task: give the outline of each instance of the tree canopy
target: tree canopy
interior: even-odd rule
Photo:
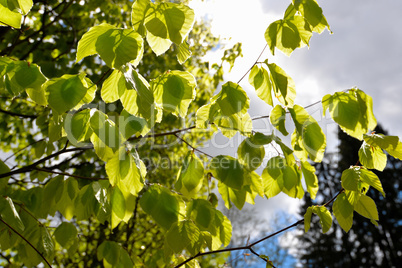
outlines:
[[[326,200],[306,208],[305,218],[272,234],[243,246],[225,248],[231,241],[232,226],[230,220],[217,208],[218,203],[241,210],[246,202],[253,205],[257,196],[271,198],[282,192],[292,198],[302,199],[306,192],[314,199],[321,188],[312,162],[320,163],[324,158],[327,143],[326,136],[316,119],[295,102],[296,84],[281,66],[260,56],[239,81],[223,81],[224,63],[233,68],[237,57],[242,56],[241,43],[225,50],[220,65],[206,62],[204,56],[219,45],[219,39],[211,35],[207,22],[195,20],[195,11],[188,6],[188,1],[100,1],[51,0],[47,1],[12,0],[0,2],[0,75],[0,149],[8,155],[0,160],[0,260],[3,265],[73,267],[214,267],[225,262],[225,252],[247,249],[270,267],[275,267],[269,256],[256,251],[253,247],[277,234],[303,223],[307,233],[313,213],[317,215],[324,234],[331,229],[333,215],[345,233],[352,227],[354,210],[376,225],[380,217],[369,188],[386,195],[379,177],[372,170],[383,171],[387,164],[386,153],[400,160],[402,156],[402,144],[397,136],[388,136],[371,132],[377,125],[371,97],[357,87],[324,96],[321,103],[323,108],[344,132],[362,142],[358,163],[351,163],[343,170],[339,190]],[[322,10],[315,0],[292,0],[281,19],[268,25],[265,33],[266,47],[272,54],[280,52],[290,56],[294,50],[308,45],[313,34],[331,30]],[[239,135],[244,138],[237,150],[237,157],[205,153],[201,147],[218,132],[229,138]],[[252,119],[249,114],[250,98],[240,83],[246,76],[258,96],[272,108],[270,113]],[[253,121],[269,119],[272,128],[263,133],[253,130]],[[267,145],[274,147],[277,155],[266,160]],[[290,145],[280,138],[291,135]],[[286,121],[294,123],[291,128],[285,126]],[[255,171],[262,166],[262,175]]]

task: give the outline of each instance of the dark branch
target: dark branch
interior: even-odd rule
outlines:
[[[13,112],[4,110],[0,108],[0,112],[6,114],[13,116],[17,116],[23,118],[25,118],[34,119],[38,117],[35,115],[27,115]]]
[[[0,221],[4,223],[5,225],[19,236],[35,250],[41,257],[49,267],[52,267],[50,263],[49,262],[39,250],[28,241],[25,237],[12,227],[8,224],[2,219],[0,217]]]
[[[191,257],[187,259],[183,262],[175,266],[175,268],[176,268],[180,267],[194,259],[199,257],[201,256],[219,253],[243,250],[248,250],[255,255],[266,261],[265,259],[260,257],[260,255],[253,250],[252,247],[264,241],[277,235],[301,224],[304,223],[304,219],[301,219],[296,222],[280,230],[265,237],[246,246],[237,247],[218,250],[205,252],[200,252],[192,257]],[[345,190],[343,188],[342,190],[338,192],[335,196],[321,206],[329,206],[337,197],[340,194]]]

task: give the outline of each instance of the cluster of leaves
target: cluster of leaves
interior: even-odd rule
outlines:
[[[253,204],[257,195],[270,198],[282,192],[293,198],[304,197],[303,178],[308,192],[314,199],[318,190],[318,180],[310,161],[322,162],[326,145],[326,137],[318,123],[305,109],[295,103],[296,92],[293,80],[276,63],[256,63],[250,70],[249,81],[260,98],[273,107],[269,117],[271,124],[285,136],[290,135],[285,127],[286,115],[290,114],[294,126],[290,148],[275,134],[255,133],[252,128],[252,120],[248,112],[250,104],[249,97],[238,83],[228,82],[206,104],[201,91],[203,71],[190,65],[185,69],[141,72],[149,47],[157,57],[173,48],[180,65],[192,59],[188,42],[189,33],[195,22],[193,10],[183,3],[137,0],[132,4],[131,27],[117,26],[104,22],[92,27],[81,37],[76,49],[76,62],[84,62],[93,55],[99,56],[95,61],[104,68],[104,73],[98,81],[90,79],[82,67],[77,74],[64,73],[57,77],[43,75],[41,67],[33,63],[10,57],[0,57],[0,90],[7,93],[10,99],[24,98],[33,102],[32,107],[40,107],[41,114],[34,115],[37,127],[41,130],[42,140],[34,143],[34,156],[37,161],[12,170],[0,160],[1,224],[1,249],[17,251],[14,259],[32,267],[43,261],[49,264],[54,258],[55,250],[66,251],[72,258],[80,246],[77,235],[85,221],[90,218],[117,231],[125,224],[130,228],[131,219],[136,217],[139,209],[158,226],[164,241],[162,257],[144,261],[139,255],[127,249],[132,231],[127,231],[125,244],[112,233],[95,245],[98,260],[106,266],[120,266],[129,267],[141,263],[149,266],[172,262],[195,266],[199,265],[194,259],[185,259],[188,253],[196,257],[207,248],[212,252],[230,243],[231,223],[217,208],[216,194],[205,194],[212,177],[227,208],[233,204],[240,210],[246,202]],[[376,175],[366,168],[384,168],[383,150],[398,158],[402,156],[402,144],[396,136],[365,135],[376,126],[371,97],[356,88],[345,92],[337,92],[322,99],[324,112],[329,109],[331,117],[349,135],[365,141],[359,154],[362,166],[353,166],[342,174],[343,192],[336,196],[333,212],[339,223],[346,232],[350,229],[353,210],[374,221],[379,219],[374,202],[366,194],[370,186],[383,193],[381,183]],[[196,141],[206,132],[213,133],[219,131],[229,139],[238,133],[246,137],[238,148],[238,158],[220,154],[207,161],[204,155],[197,156],[195,151],[201,152],[181,137],[178,138],[191,148],[190,153],[178,147],[170,148],[181,160],[180,169],[158,169],[160,179],[153,176],[144,156],[153,152],[151,145],[141,146],[149,137],[172,136],[190,130]],[[329,25],[315,0],[292,1],[284,14],[284,18],[271,24],[264,35],[273,54],[276,48],[289,55],[297,48],[308,44],[313,32],[321,33]],[[97,156],[78,174],[52,171],[64,163],[74,165],[67,159],[51,167],[42,164],[68,153],[84,154],[93,150]],[[1,23],[18,29],[16,16],[28,13],[33,3],[28,1],[7,1],[7,5],[0,2],[0,7],[9,10],[0,16]],[[331,227],[332,218],[326,204],[308,208],[304,220],[307,232],[312,213],[319,215],[324,233]],[[277,156],[269,159],[261,176],[255,170],[264,163],[265,146],[269,144],[279,147]],[[191,118],[195,124],[167,132],[150,132],[157,130],[167,130],[174,120]],[[223,59],[233,66],[236,58],[241,55],[241,45],[226,52]],[[40,220],[56,218],[58,212],[62,215],[60,224],[51,233]],[[23,180],[28,172],[30,184],[19,189],[11,182],[18,173]],[[215,85],[223,78],[218,65],[218,74],[209,83]],[[152,244],[152,236],[148,247],[162,248]],[[261,259],[268,261],[268,257],[261,255]]]

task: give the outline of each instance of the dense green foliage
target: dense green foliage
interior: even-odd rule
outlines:
[[[250,69],[249,81],[261,99],[273,107],[270,117],[271,124],[285,136],[292,132],[290,145],[286,145],[274,132],[262,133],[253,131],[249,97],[239,83],[229,81],[223,84],[223,63],[227,62],[232,68],[241,52],[241,44],[226,50],[220,65],[203,62],[203,56],[218,44],[204,23],[195,21],[194,11],[183,1],[68,1],[0,1],[0,35],[5,41],[0,44],[0,74],[1,111],[0,127],[1,149],[12,157],[0,162],[0,247],[4,261],[17,265],[35,266],[40,263],[57,266],[164,267],[173,265],[190,267],[215,266],[225,260],[198,257],[211,254],[230,243],[232,227],[228,218],[217,209],[217,192],[227,208],[234,205],[241,210],[246,202],[253,204],[256,196],[270,198],[282,192],[293,198],[303,198],[306,191],[314,198],[319,190],[318,180],[311,162],[321,162],[326,148],[326,137],[317,121],[300,105],[295,104],[296,84],[280,66],[267,60],[254,64]],[[402,145],[398,137],[366,134],[376,126],[371,97],[357,88],[323,97],[322,106],[347,134],[364,141],[360,154],[360,163],[342,172],[342,190],[335,195],[333,214],[346,232],[350,229],[353,210],[368,218],[375,224],[379,219],[376,205],[367,194],[370,186],[385,195],[382,184],[372,169],[384,170],[384,150],[399,160],[402,156]],[[307,45],[314,32],[319,33],[330,28],[316,0],[291,1],[282,19],[268,26],[265,37],[272,54],[278,49],[289,56],[296,48]],[[217,131],[229,138],[239,134],[246,138],[238,147],[238,158],[225,155],[210,156],[197,148]],[[309,230],[312,214],[318,215],[324,234],[332,226],[332,215],[328,208],[331,202],[306,208],[304,218],[305,230]],[[264,162],[266,144],[274,146],[279,154]],[[271,267],[269,256],[260,255],[250,248],[257,242],[246,247]],[[293,129],[285,129],[287,113],[295,124]],[[261,177],[255,170],[262,165],[264,169]]]

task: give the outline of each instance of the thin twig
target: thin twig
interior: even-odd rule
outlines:
[[[50,263],[49,262],[39,250],[34,246],[21,234],[7,223],[1,218],[0,217],[0,221],[4,223],[5,225],[19,236],[35,250],[41,257],[49,267],[52,267]]]
[[[252,69],[258,62],[260,58],[264,52],[266,48],[268,45],[266,44],[258,57],[254,63],[248,70],[239,80],[237,83],[238,85],[245,77]]]
[[[11,155],[4,160],[4,162],[8,161],[11,157],[15,156],[20,153],[20,152],[33,145],[46,139],[43,138],[41,139],[29,144],[16,152]]]
[[[209,157],[209,158],[213,158],[214,157],[196,148],[187,142],[187,141],[180,137],[176,134],[174,134],[175,136],[187,145],[193,149],[193,150],[205,155]]]
[[[13,116],[17,116],[23,118],[35,119],[38,117],[35,115],[27,115],[13,112],[4,110],[0,108],[0,112]]]
[[[175,268],[178,268],[182,266],[192,260],[201,256],[219,253],[243,250],[248,250],[262,259],[259,254],[255,252],[252,248],[254,246],[287,230],[297,226],[303,223],[304,223],[304,219],[301,219],[296,222],[280,230],[250,244],[246,246],[222,249],[213,251],[204,252],[200,252],[195,255],[194,256],[187,259],[183,262],[175,266]],[[329,206],[344,190],[345,189],[341,189],[335,196],[321,206]]]
[[[82,176],[71,174],[70,173],[54,171],[49,169],[43,168],[36,168],[36,167],[32,169],[34,170],[41,171],[53,174],[61,175],[76,178],[90,180],[108,180],[107,178],[103,178],[89,177]]]

